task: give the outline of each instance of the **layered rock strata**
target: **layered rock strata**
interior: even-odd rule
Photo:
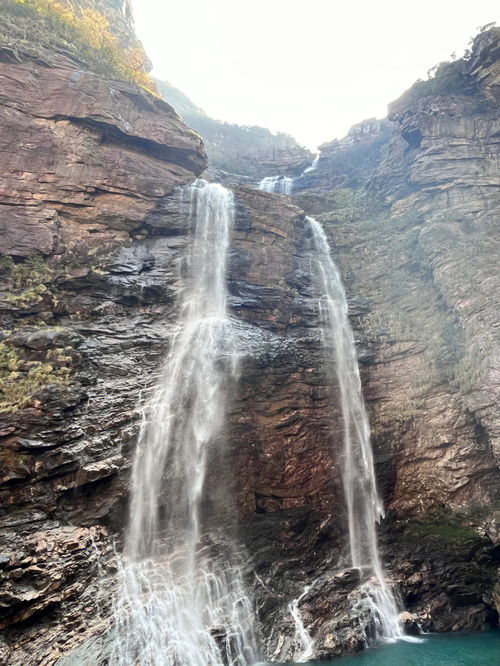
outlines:
[[[499,29],[494,29],[477,37],[469,59],[462,64],[463,75],[470,78],[464,94],[432,95],[415,100],[405,108],[399,103],[391,116],[392,134],[383,138],[378,124],[368,120],[363,131],[324,147],[316,170],[297,183],[295,201],[320,218],[327,229],[350,294],[364,298],[367,312],[352,319],[360,345],[368,350],[362,361],[363,382],[370,413],[380,486],[389,512],[386,553],[394,577],[399,580],[405,606],[427,618],[437,630],[477,629],[497,621],[493,591],[498,555],[496,530],[499,482],[498,463],[498,348],[496,303],[498,290],[498,127],[498,49]]]
[[[3,663],[53,663],[59,651],[56,640],[70,641],[87,615],[80,604],[77,615],[67,608],[99,573],[98,555],[111,551],[110,533],[123,525],[122,507],[131,449],[135,443],[141,391],[151,387],[166,349],[169,328],[175,321],[175,300],[179,268],[187,230],[179,221],[179,190],[207,166],[201,138],[184,125],[170,106],[134,85],[105,81],[59,55],[50,62],[39,62],[4,48],[0,55],[1,94],[0,99],[1,147],[0,242],[3,253],[0,306],[1,328],[1,434],[2,572],[1,621],[3,628],[25,623],[26,630],[7,632],[2,654]],[[87,601],[90,615],[96,616],[92,596]],[[61,603],[65,624],[59,625]]]
[[[206,160],[199,136],[184,125],[170,106],[134,86],[102,80],[61,56],[37,60],[7,48],[1,51],[0,161],[5,175],[0,195],[2,259],[0,440],[2,461],[1,623],[5,629],[0,658],[10,665],[70,663],[74,649],[105,635],[114,574],[114,541],[119,549],[125,517],[129,466],[137,435],[140,406],[154,385],[176,321],[176,305],[189,233],[181,208],[180,189],[204,170]],[[370,405],[379,480],[390,515],[384,531],[385,553],[391,577],[398,583],[412,623],[437,630],[486,628],[496,621],[493,591],[498,546],[493,545],[493,501],[499,485],[493,447],[498,425],[494,411],[496,390],[493,299],[496,274],[491,245],[498,184],[494,168],[497,140],[495,34],[482,35],[465,67],[482,95],[426,97],[393,116],[390,124],[371,121],[355,129],[346,141],[325,146],[317,169],[298,183],[296,200],[325,223],[348,288],[366,396]],[[241,538],[251,555],[249,581],[254,589],[267,657],[277,660],[299,656],[300,648],[287,605],[313,583],[300,608],[318,657],[362,648],[361,636],[353,630],[352,602],[359,580],[347,567],[344,504],[340,476],[342,429],[335,392],[325,377],[303,211],[288,199],[239,186],[230,267],[230,302],[240,353],[240,377],[230,403],[226,430],[227,454],[207,481],[205,506],[220,505],[220,477],[233,479],[234,508]]]

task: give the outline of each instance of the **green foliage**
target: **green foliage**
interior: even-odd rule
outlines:
[[[3,0],[1,11],[0,30],[0,38],[7,43],[13,41],[29,47],[39,47],[70,54],[86,64],[94,71],[107,77],[135,83],[156,94],[157,92],[152,78],[146,71],[147,58],[141,46],[124,49],[111,31],[108,19],[100,13],[92,9],[81,9],[77,15],[70,7],[57,0]]]
[[[389,412],[377,411],[373,406],[370,410],[370,422],[371,432],[373,439],[385,448],[397,450],[401,442],[407,433],[411,428],[415,417],[418,413],[418,403],[410,397],[407,397],[398,405],[397,410],[393,409]]]
[[[14,348],[9,346],[4,343],[0,343],[0,373],[6,374],[17,371],[19,367],[19,360],[16,352]]]
[[[430,536],[449,543],[454,543],[458,541],[473,540],[478,540],[480,537],[472,528],[459,525],[432,523],[414,523],[408,526],[407,531],[411,536],[424,537]]]
[[[458,387],[463,396],[473,390],[484,376],[487,370],[487,355],[485,347],[486,345],[485,340],[480,343],[476,343],[472,344],[465,354],[456,365],[454,369],[453,380],[454,384]]]
[[[415,337],[414,331],[410,328],[406,319],[402,316],[401,312],[397,310],[393,312],[386,309],[384,310],[373,310],[360,320],[360,327],[369,338],[382,339],[394,343],[398,342],[413,341]]]
[[[389,115],[402,112],[422,98],[427,96],[438,95],[452,95],[471,96],[477,93],[477,88],[474,82],[470,77],[463,73],[463,69],[465,62],[465,58],[453,61],[444,61],[428,72],[430,77],[426,80],[419,80],[398,99],[389,106]]]
[[[0,256],[0,276],[8,282],[10,289],[17,291],[19,293],[11,293],[7,299],[11,305],[22,308],[35,303],[41,302],[44,296],[49,290],[47,285],[51,283],[54,274],[53,270],[42,257],[38,256],[27,257],[23,262],[15,262],[9,255]]]
[[[17,263],[13,261],[12,256],[5,255],[0,258],[0,270],[9,280],[13,288],[19,289],[35,287],[52,279],[53,272],[44,259],[39,256],[34,256],[28,257],[22,262]]]
[[[435,510],[428,514],[425,519],[418,519],[410,521],[406,526],[406,530],[411,536],[424,537],[430,536],[446,542],[450,545],[468,541],[481,539],[482,528],[485,520],[491,516],[495,506],[474,504],[460,510],[453,510],[447,507]]]
[[[98,247],[89,248],[86,244],[81,244],[58,257],[46,259],[38,255],[15,260],[9,255],[0,255],[0,284],[4,290],[9,292],[6,301],[11,305],[17,308],[24,308],[43,301],[50,304],[51,300],[56,299],[59,292],[57,284],[58,277],[70,276],[73,269],[88,268],[88,274],[101,276],[106,274],[102,267],[118,247],[107,242]]]
[[[19,351],[4,343],[0,343],[0,413],[14,412],[31,404],[33,395],[42,388],[50,384],[56,384],[60,386],[66,386],[69,379],[70,371],[69,367],[56,367],[52,363],[22,359],[19,355]],[[48,353],[54,355],[54,350]],[[60,362],[59,358],[55,360]]]
[[[12,306],[23,308],[33,304],[42,302],[44,294],[48,292],[47,287],[43,284],[39,284],[24,290],[21,293],[9,295],[7,300]]]

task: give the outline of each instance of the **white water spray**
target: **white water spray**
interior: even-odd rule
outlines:
[[[315,219],[308,217],[314,249],[312,257],[312,271],[320,292],[319,304],[324,348],[328,357],[333,358],[339,387],[344,430],[343,484],[346,501],[351,561],[352,567],[359,570],[363,581],[361,589],[364,593],[364,607],[371,615],[374,620],[376,639],[390,641],[403,637],[396,601],[385,579],[377,542],[376,524],[384,514],[382,504],[377,491],[368,417],[363,398],[353,332],[349,322],[347,299],[340,275],[332,259],[327,239],[322,226]]]
[[[283,176],[273,176],[271,177],[266,177],[262,179],[259,185],[259,189],[270,193],[274,193],[286,195],[290,195],[292,193],[293,183],[294,178]]]
[[[203,516],[200,511],[210,455],[219,443],[225,410],[225,390],[232,371],[230,322],[227,310],[226,270],[229,241],[234,215],[233,194],[219,185],[197,180],[186,192],[189,220],[196,226],[190,255],[187,285],[182,295],[179,330],[173,339],[156,392],[146,408],[132,472],[130,520],[124,558],[119,571],[120,589],[114,612],[115,624],[110,664],[121,666],[224,666],[244,666],[254,661],[252,625],[252,606],[245,592],[243,580],[243,557],[226,541],[214,545],[204,534]]]
[[[305,169],[302,173],[300,177],[301,177],[308,173],[312,172],[316,170],[319,162],[320,157],[320,153],[318,153],[318,154],[313,161],[310,166]]]
[[[297,638],[300,643],[301,647],[301,652],[299,656],[295,658],[298,663],[306,662],[313,657],[314,651],[314,641],[305,627],[302,618],[299,608],[299,605],[301,601],[307,594],[313,586],[312,584],[305,587],[301,595],[296,599],[291,602],[288,606],[288,610],[290,613],[294,622],[296,639]]]
[[[266,192],[287,195],[291,195],[294,184],[294,178],[279,175],[277,176],[264,177],[259,184],[259,189]],[[299,177],[300,178],[305,175],[316,170],[320,159],[320,154],[319,152],[309,167],[306,167]]]

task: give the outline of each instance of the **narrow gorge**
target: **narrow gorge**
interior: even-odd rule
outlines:
[[[169,83],[154,80],[135,32],[129,0],[6,0],[0,11],[0,490],[0,663],[9,666],[238,666],[330,660],[386,642],[417,649],[430,633],[498,631],[500,605],[498,273],[500,28],[486,25],[463,58],[444,63],[390,104],[388,118],[355,124],[346,136],[321,145],[316,155],[287,135],[214,120]]]

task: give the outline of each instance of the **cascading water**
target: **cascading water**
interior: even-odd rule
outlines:
[[[304,176],[306,174],[314,171],[317,169],[320,157],[320,156],[319,152],[318,154],[313,161],[310,166],[305,169],[302,173],[300,177]]]
[[[234,355],[231,348],[231,325],[227,310],[226,270],[230,233],[234,215],[233,194],[224,187],[198,180],[184,193],[190,221],[196,224],[190,258],[187,284],[182,296],[179,329],[173,339],[157,389],[145,412],[132,472],[130,519],[124,557],[119,570],[120,588],[114,610],[115,622],[110,663],[121,666],[221,666],[225,664],[242,666],[255,661],[252,608],[243,581],[244,559],[226,542],[215,544],[203,533],[204,523],[200,510],[210,456],[223,425],[226,384],[234,371]]]
[[[363,609],[371,614],[375,627],[375,638],[379,640],[395,640],[403,637],[396,600],[386,582],[378,548],[376,526],[383,514],[383,507],[377,491],[368,417],[363,398],[353,332],[348,319],[348,306],[345,292],[340,275],[332,259],[328,242],[322,226],[314,218],[308,217],[313,242],[312,271],[320,292],[319,304],[324,348],[326,352],[335,362],[335,370],[339,387],[344,430],[343,486],[346,500],[350,549],[352,567],[358,569],[362,577]]]
[[[261,180],[259,185],[259,189],[270,193],[274,193],[286,195],[290,195],[292,191],[293,183],[293,178],[288,177],[284,176],[274,176],[270,177],[266,177]]]
[[[294,623],[296,636],[301,646],[301,651],[299,655],[295,657],[296,661],[300,663],[305,662],[312,658],[314,653],[314,642],[308,631],[306,629],[303,622],[299,607],[300,602],[309,592],[313,585],[313,584],[306,586],[300,596],[292,601],[288,606],[288,610],[292,617]]]
[[[277,176],[264,177],[259,184],[259,189],[266,192],[287,195],[291,195],[294,184],[294,178],[279,175]],[[320,155],[319,152],[311,164],[311,165],[304,169],[299,178],[307,174],[316,170],[320,159]]]

